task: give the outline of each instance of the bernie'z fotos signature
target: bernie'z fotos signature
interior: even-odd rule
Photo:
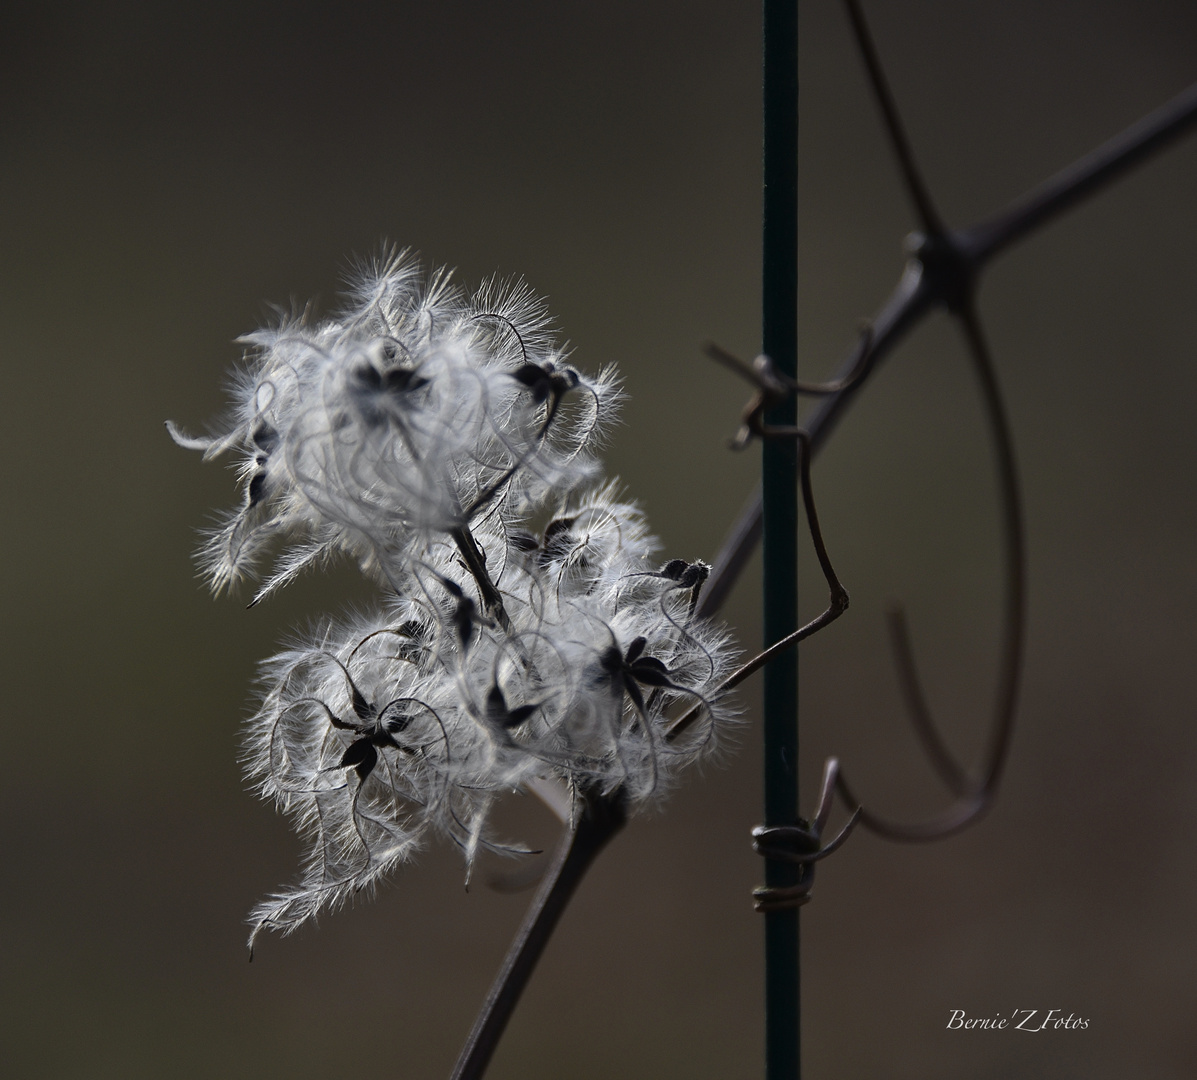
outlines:
[[[1041,1032],[1049,1030],[1080,1030],[1089,1028],[1089,1019],[1076,1016],[1071,1012],[1065,1017],[1060,1009],[1051,1009],[1045,1013],[1035,1009],[1017,1009],[1008,1017],[998,1013],[991,1017],[967,1017],[964,1010],[954,1009],[946,1026],[948,1030],[969,1029],[996,1030],[1018,1030],[1028,1032]]]

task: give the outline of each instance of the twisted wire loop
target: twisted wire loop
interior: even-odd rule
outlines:
[[[797,438],[801,443],[805,468],[875,369],[913,328],[935,309],[945,309],[961,329],[979,387],[996,466],[1004,552],[1003,628],[988,738],[979,768],[971,774],[950,751],[928,706],[915,660],[906,616],[898,607],[886,619],[904,706],[923,751],[953,799],[949,806],[932,820],[916,823],[897,822],[866,808],[834,757],[827,761],[815,818],[781,831],[754,830],[754,848],[767,857],[797,860],[804,867],[801,882],[788,891],[756,890],[758,911],[808,902],[814,862],[840,847],[857,823],[888,840],[914,842],[941,839],[969,827],[991,808],[1006,765],[1013,736],[1025,635],[1026,577],[1023,513],[1010,426],[975,299],[979,274],[993,257],[1142,162],[1197,124],[1197,85],[1189,89],[999,212],[971,227],[954,231],[944,223],[923,179],[858,0],[844,0],[854,39],[919,228],[905,242],[907,262],[896,286],[828,384],[804,384],[780,375],[764,356],[746,364],[718,346],[708,345],[706,354],[753,383],[757,391],[744,410],[732,447],[741,448],[754,438]],[[714,566],[698,610],[713,611],[728,594],[759,540],[761,511],[759,492],[743,510]],[[822,397],[803,429],[768,428],[762,417],[781,396],[804,392]],[[728,682],[734,685],[827,622],[820,616],[815,627],[806,626],[746,663]],[[850,820],[830,844],[819,847],[832,793],[837,793],[850,810]]]
[[[902,612],[890,613],[891,637],[907,710],[926,755],[957,801],[935,821],[912,826],[892,822],[866,809],[850,788],[835,758],[827,760],[817,811],[810,822],[800,820],[794,825],[754,829],[754,850],[766,857],[800,864],[799,880],[791,886],[758,888],[754,893],[756,910],[764,912],[806,904],[810,899],[815,863],[839,848],[858,823],[881,835],[894,840],[933,840],[961,830],[981,816],[990,805],[1007,756],[1013,730],[1025,617],[1025,562],[1021,505],[1012,441],[992,362],[969,291],[955,292],[948,309],[961,321],[981,388],[989,428],[996,450],[1004,528],[1006,567],[1005,621],[999,682],[987,762],[979,779],[972,779],[947,748],[926,702]],[[784,650],[829,625],[848,607],[848,595],[833,569],[819,525],[810,476],[811,434],[802,428],[769,426],[763,416],[779,399],[798,392],[793,382],[780,378],[767,357],[760,356],[749,366],[714,345],[707,353],[754,384],[758,391],[743,411],[740,431],[731,444],[740,449],[752,439],[797,439],[801,449],[801,488],[812,540],[831,595],[826,611],[740,668],[726,681],[730,689]],[[850,820],[832,842],[821,848],[821,836],[837,790],[851,808]],[[844,383],[851,385],[869,365],[868,331]],[[686,729],[697,712],[693,708],[670,728],[667,738]]]
[[[767,649],[724,681],[729,690],[783,651],[834,620],[838,582],[821,542],[810,492],[809,463],[880,363],[932,311],[944,307],[961,327],[979,384],[997,466],[1005,551],[1004,629],[990,732],[981,768],[974,775],[960,765],[939,733],[921,688],[905,618],[900,610],[889,614],[891,642],[907,712],[929,761],[954,798],[948,808],[930,822],[898,823],[865,808],[834,757],[826,761],[815,815],[808,821],[754,830],[754,848],[765,857],[801,866],[798,883],[787,889],[757,889],[753,896],[761,912],[799,906],[809,901],[815,864],[841,848],[858,825],[895,841],[929,841],[949,836],[978,821],[993,804],[1011,746],[1024,640],[1026,578],[1021,503],[1010,429],[974,299],[979,274],[994,256],[1040,228],[1160,150],[1197,123],[1197,84],[996,214],[967,229],[951,230],[941,220],[916,164],[858,0],[845,0],[853,33],[920,228],[906,240],[907,261],[895,287],[829,383],[809,384],[782,376],[762,357],[748,365],[714,345],[707,353],[753,382],[759,391],[746,408],[733,445],[746,445],[753,437],[798,439],[808,520],[833,601],[820,617]],[[619,790],[605,795],[590,795],[568,831],[516,938],[455,1070],[454,1080],[480,1078],[523,986],[565,904],[590,862],[624,823]],[[698,599],[693,615],[705,619],[720,609],[761,537],[761,496],[758,489],[734,523]],[[779,395],[810,394],[821,399],[802,430],[770,430],[763,418]],[[851,813],[834,838],[824,844],[822,837],[837,793]],[[664,733],[668,743],[693,723],[694,706]]]
[[[754,849],[769,859],[784,857],[801,863],[799,883],[787,888],[760,888],[754,894],[758,912],[809,902],[816,861],[839,849],[857,824],[892,840],[934,840],[961,830],[982,816],[992,803],[1011,743],[1021,664],[1025,617],[1025,558],[1020,490],[1010,428],[975,304],[976,265],[943,223],[919,169],[858,0],[845,0],[849,21],[906,190],[923,231],[907,238],[908,264],[905,275],[912,309],[923,292],[929,299],[917,305],[921,315],[940,305],[960,322],[981,388],[986,419],[997,462],[1004,538],[1005,580],[1004,617],[999,677],[987,757],[979,779],[971,778],[948,748],[926,702],[903,612],[890,613],[891,640],[906,708],[924,751],[955,799],[953,805],[933,821],[912,825],[894,822],[866,808],[854,794],[834,757],[827,761],[814,820],[787,828],[754,830]],[[875,330],[872,326],[834,396],[849,393],[869,370],[875,356]],[[813,437],[806,431],[771,431],[759,423],[755,398],[744,415],[741,430],[762,437],[798,437],[808,463]],[[848,822],[832,842],[822,846],[822,833],[837,791],[852,811]],[[818,537],[808,483],[803,486],[813,537]],[[821,564],[826,561],[820,538],[816,542]],[[763,400],[769,391],[762,388],[757,397]]]
[[[954,798],[952,805],[934,820],[913,825],[895,822],[867,809],[855,795],[834,759],[828,763],[819,813],[824,813],[830,789],[837,789],[852,810],[851,826],[859,821],[867,829],[892,840],[932,840],[951,835],[979,819],[991,805],[1007,759],[1013,733],[1025,633],[1026,583],[1024,527],[1017,467],[1009,423],[974,299],[979,264],[945,225],[923,179],[858,0],[844,0],[855,40],[906,190],[922,229],[907,240],[907,248],[920,288],[930,291],[934,306],[944,306],[961,326],[978,382],[997,468],[1004,549],[1004,609],[999,671],[988,745],[980,775],[972,778],[949,750],[933,717],[922,688],[904,614],[899,609],[889,614],[891,640],[906,709],[924,752]]]

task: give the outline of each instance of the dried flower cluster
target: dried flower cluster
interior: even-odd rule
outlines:
[[[642,514],[602,478],[592,451],[614,418],[620,395],[612,370],[587,378],[554,346],[543,304],[522,285],[489,284],[467,297],[440,272],[425,281],[416,262],[402,253],[362,273],[341,316],[317,324],[294,318],[248,336],[249,362],[236,380],[234,413],[225,433],[209,438],[172,437],[209,457],[232,451],[240,457],[244,502],[207,540],[200,560],[216,592],[251,573],[271,547],[276,557],[255,602],[315,564],[344,552],[384,588],[379,611],[325,626],[263,665],[261,702],[246,738],[248,771],[258,790],[292,815],[311,846],[299,883],[255,909],[253,936],[266,927],[290,931],[327,905],[339,904],[409,855],[431,828],[459,842],[471,862],[480,845],[506,850],[487,834],[487,812],[496,796],[539,779],[561,780],[575,793],[623,791],[633,805],[662,790],[673,770],[711,746],[730,713],[718,690],[732,659],[724,632],[692,616],[707,567],[678,560],[659,565]],[[677,739],[667,737],[668,711],[699,706],[703,718]]]

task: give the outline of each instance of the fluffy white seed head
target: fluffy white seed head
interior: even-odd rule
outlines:
[[[446,272],[424,280],[414,260],[402,254],[361,272],[346,310],[326,322],[287,321],[247,336],[250,358],[236,381],[232,419],[223,433],[196,440],[171,431],[177,442],[211,456],[237,454],[244,501],[209,537],[200,559],[217,592],[249,573],[269,546],[277,555],[259,599],[336,551],[348,553],[385,589],[378,612],[324,625],[262,665],[260,705],[244,739],[247,770],[258,792],[292,816],[310,846],[299,881],[254,910],[254,937],[263,927],[289,931],[320,911],[367,890],[435,833],[460,845],[469,863],[481,847],[511,852],[488,831],[488,810],[500,794],[550,779],[576,792],[622,792],[633,806],[665,791],[678,769],[713,747],[733,715],[720,689],[734,658],[725,632],[692,614],[707,570],[702,563],[660,562],[642,512],[599,478],[593,451],[614,416],[620,393],[612,371],[586,377],[555,347],[543,304],[522,284],[489,283],[470,297],[450,285]],[[701,718],[675,739],[670,718],[694,707]]]
[[[404,252],[376,266],[354,283],[351,305],[336,318],[314,323],[292,317],[242,338],[251,350],[237,380],[231,422],[226,431],[208,438],[188,438],[170,426],[176,441],[212,457],[232,451],[238,458],[244,502],[209,535],[200,563],[217,592],[251,573],[273,539],[290,544],[263,590],[269,592],[313,561],[337,549],[347,552],[383,581],[408,564],[429,534],[470,524],[484,513],[520,517],[554,493],[572,490],[598,473],[592,452],[615,417],[620,395],[611,370],[588,378],[569,365],[551,338],[544,306],[523,284],[488,283],[472,297],[451,286],[445,271],[424,280],[417,263]]]

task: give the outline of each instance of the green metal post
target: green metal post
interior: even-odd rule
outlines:
[[[797,156],[798,113],[796,0],[764,0],[763,303],[762,349],[781,371],[795,377],[797,364]],[[764,645],[770,645],[797,629],[798,466],[796,444],[789,439],[764,442],[763,467]],[[799,922],[797,908],[765,914],[766,981],[766,1080],[795,1080],[800,1074]],[[796,820],[798,800],[798,651],[788,650],[769,664],[764,673],[765,824],[792,824]],[[766,885],[785,886],[797,883],[797,867],[770,859],[766,863]],[[791,400],[765,417],[769,424],[795,425],[796,402]]]

